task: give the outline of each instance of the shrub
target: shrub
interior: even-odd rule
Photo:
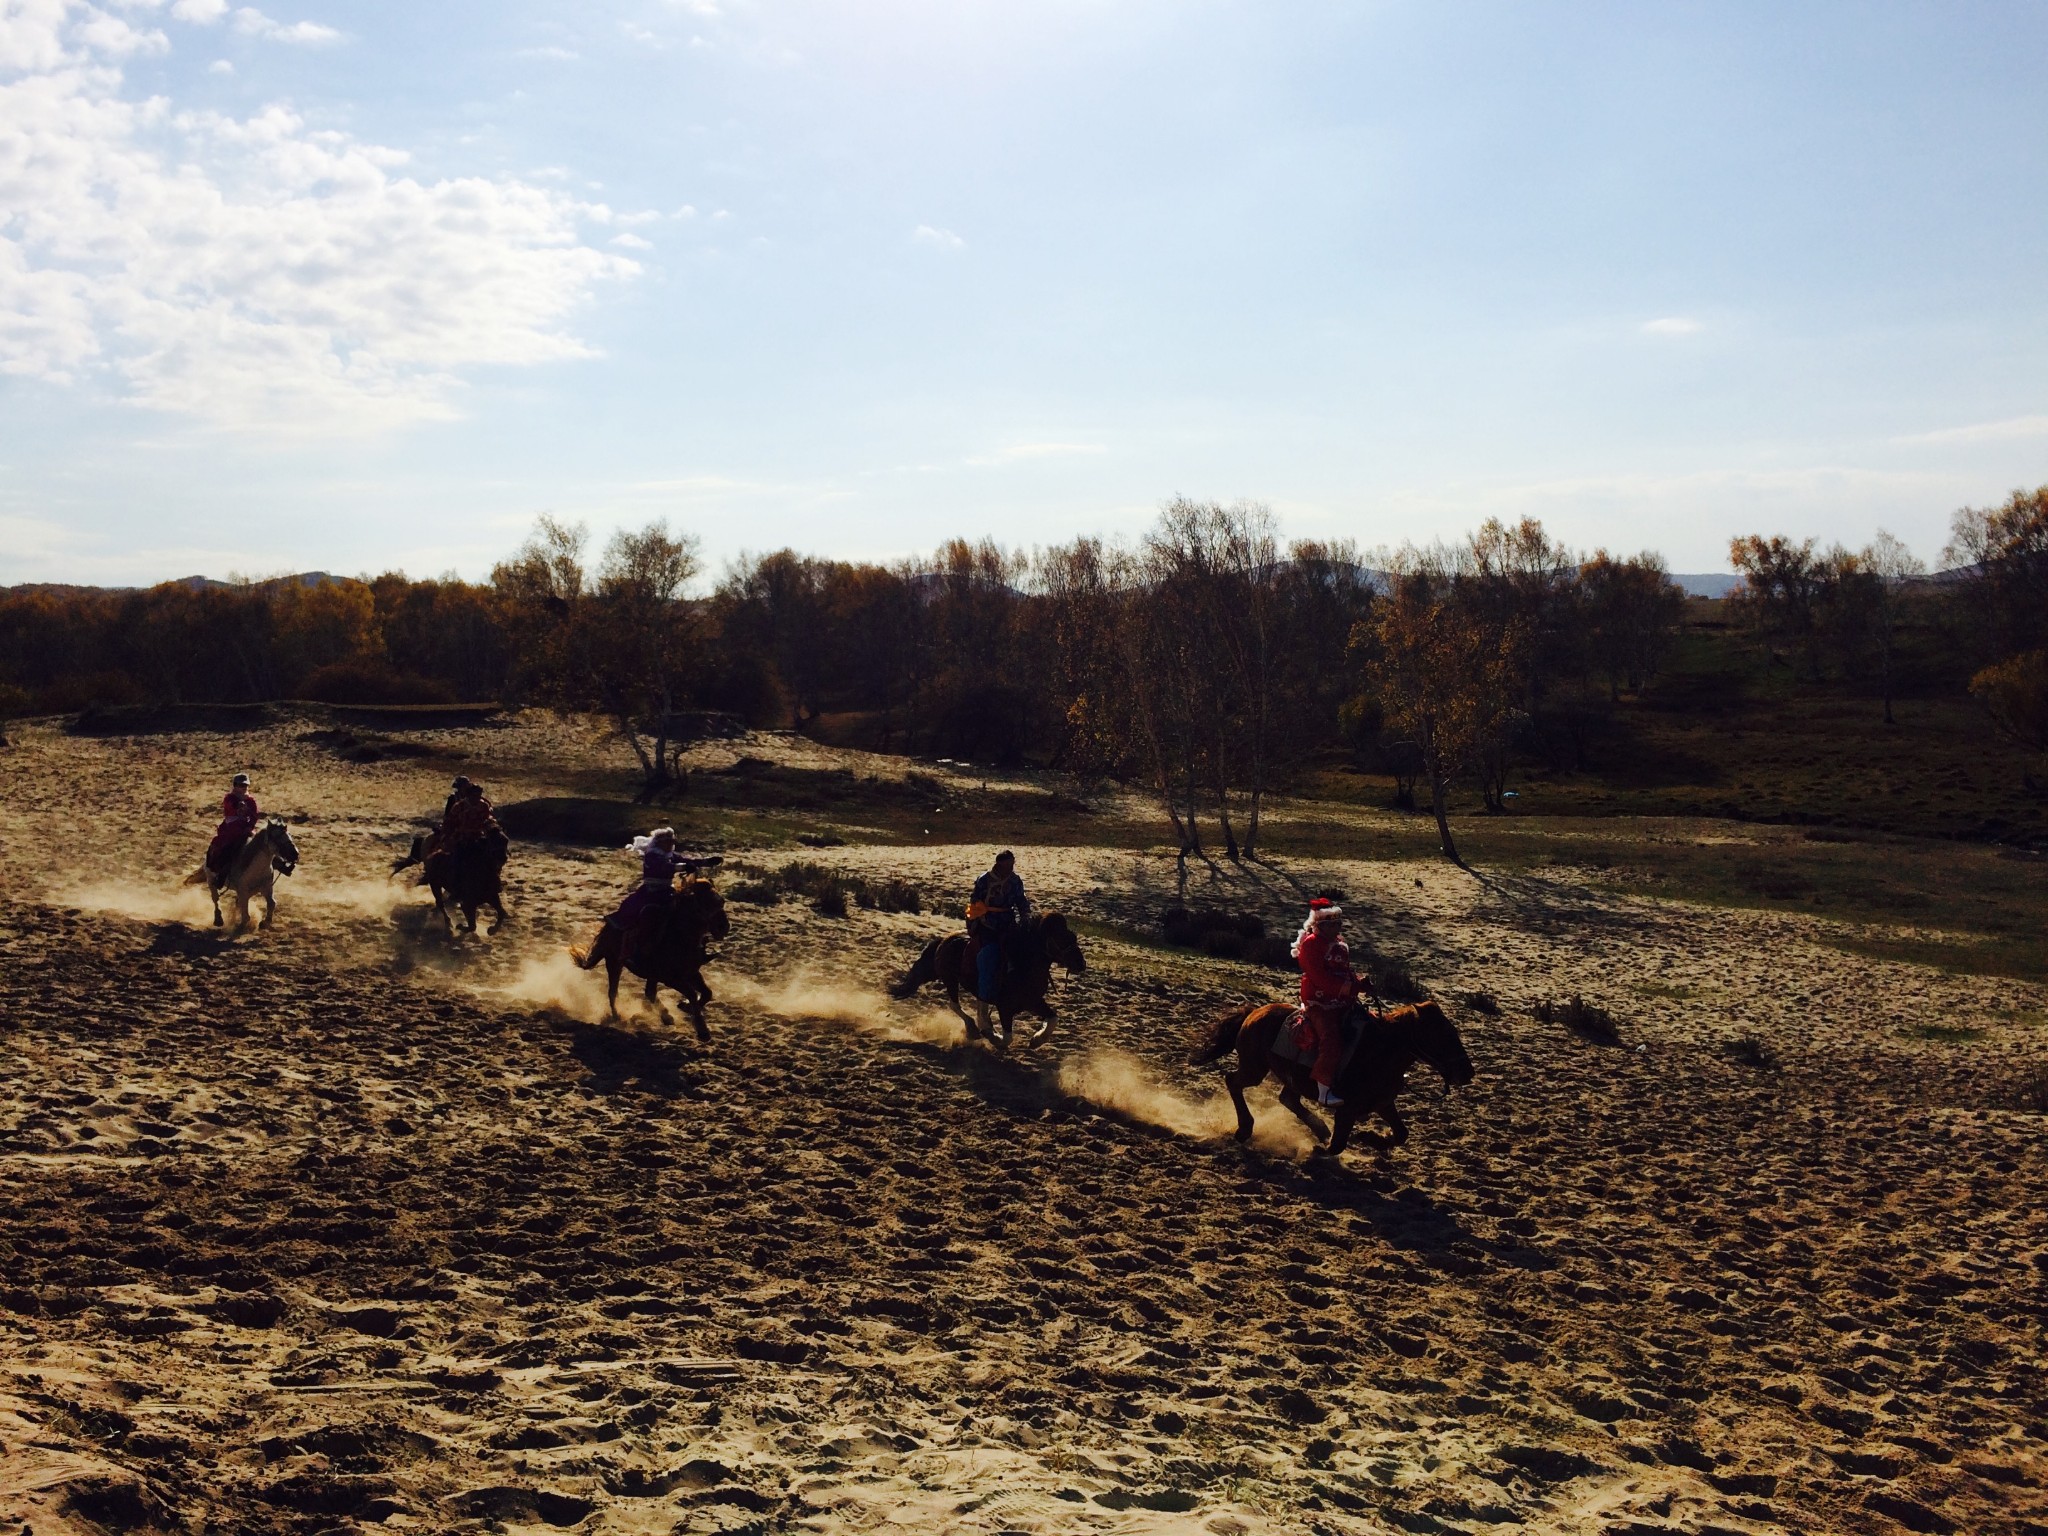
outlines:
[[[1215,958],[1239,960],[1275,969],[1290,969],[1294,966],[1287,939],[1267,933],[1264,920],[1255,914],[1230,912],[1207,907],[1191,909],[1175,905],[1161,914],[1161,931],[1167,943],[1180,947],[1194,949]]]
[[[1491,1017],[1499,1015],[1500,1009],[1498,1001],[1494,995],[1484,990],[1472,990],[1463,994],[1461,1001],[1476,1013]]]
[[[743,879],[733,883],[726,888],[725,895],[733,901],[762,906],[774,906],[784,892],[781,886],[764,879]]]
[[[847,914],[847,891],[845,886],[836,879],[819,887],[812,894],[810,906],[822,915],[844,918]]]
[[[445,685],[416,675],[398,673],[381,661],[357,659],[333,662],[313,670],[299,690],[306,699],[341,705],[406,705],[455,703],[454,692]]]
[[[1561,1024],[1570,1031],[1596,1043],[1613,1045],[1619,1043],[1618,1023],[1611,1014],[1597,1004],[1587,1002],[1576,993],[1568,1001],[1560,1005],[1545,1001],[1537,1003],[1534,1014],[1538,1021],[1547,1025]]]
[[[1761,1038],[1752,1034],[1734,1038],[1726,1042],[1724,1048],[1730,1059],[1741,1065],[1760,1070],[1774,1070],[1778,1064],[1775,1055]]]

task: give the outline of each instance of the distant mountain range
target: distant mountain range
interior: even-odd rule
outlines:
[[[262,579],[246,583],[233,582],[197,575],[174,579],[150,586],[177,586],[196,591],[248,585],[259,589],[290,585],[316,587],[351,578],[338,577],[330,573],[316,571]],[[128,592],[149,589],[137,586],[99,586],[84,584],[36,582],[0,587],[0,594],[28,594],[45,593],[57,596]]]

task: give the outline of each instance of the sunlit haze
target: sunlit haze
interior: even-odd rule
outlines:
[[[710,570],[745,548],[893,558],[959,533],[1024,546],[1142,528],[1167,496],[1265,500],[1290,535],[1389,543],[1457,535],[1484,517],[1534,514],[1576,548],[1661,549],[1677,571],[1724,570],[1729,536],[1761,530],[1862,544],[1882,525],[1934,560],[1954,509],[2048,480],[2048,8],[2038,6],[1031,3],[347,3],[330,0],[0,0],[0,581],[146,582],[199,572],[487,572],[544,510],[604,531],[661,517],[702,537]]]

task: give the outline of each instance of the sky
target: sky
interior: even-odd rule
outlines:
[[[1156,0],[412,0],[0,0],[0,583],[398,570],[483,578],[545,511],[607,534],[660,519],[701,539],[708,581],[743,550],[895,559],[961,534],[1030,548],[1088,533],[1136,537],[1170,496],[1266,502],[1290,536],[1385,544],[1457,537],[1487,517],[1535,516],[1575,549],[1661,550],[1676,571],[1725,570],[1730,536],[1765,531],[1859,546],[1882,526],[1936,563],[1953,512],[2048,480],[2048,5],[2021,3],[1563,3]]]

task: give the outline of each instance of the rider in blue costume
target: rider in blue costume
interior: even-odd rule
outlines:
[[[1015,855],[1006,849],[997,856],[991,869],[976,879],[967,912],[970,943],[974,946],[978,1024],[985,1032],[990,1025],[989,1008],[996,1000],[1006,947],[1019,927],[1030,918],[1032,907],[1015,869]]]

